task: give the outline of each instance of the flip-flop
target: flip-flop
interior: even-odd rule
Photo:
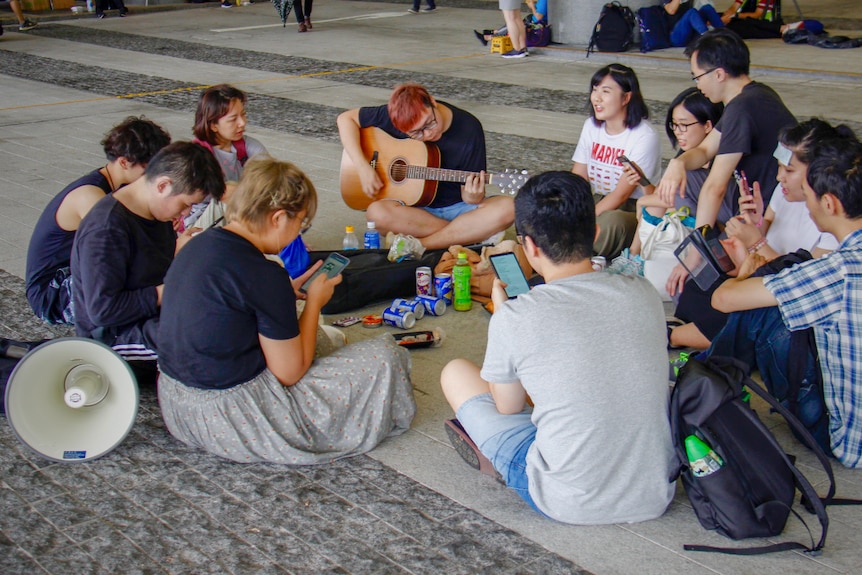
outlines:
[[[494,477],[498,481],[503,484],[506,484],[501,475],[493,466],[489,459],[483,455],[457,419],[445,420],[445,429],[449,439],[456,451],[470,466],[484,474]]]

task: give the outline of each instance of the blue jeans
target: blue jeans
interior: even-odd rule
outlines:
[[[670,41],[672,46],[677,47],[686,47],[693,38],[707,32],[707,22],[715,28],[725,27],[720,16],[712,5],[705,5],[699,11],[692,8],[686,11],[670,32]]]
[[[507,487],[513,490],[535,510],[544,515],[538,508],[530,495],[527,471],[526,456],[535,439],[536,429],[530,418],[532,410],[528,407],[516,414],[500,414],[490,393],[485,393],[473,397],[465,401],[458,410],[456,416],[470,437],[481,451],[491,462],[496,470],[502,475]]]
[[[790,387],[788,365],[791,349],[791,333],[784,324],[777,306],[730,313],[724,327],[714,339],[705,355],[710,356],[727,356],[735,358],[758,370],[769,392],[787,408]],[[815,382],[818,368],[813,352],[809,350],[805,365],[805,374],[797,395],[798,407],[797,417],[812,434],[817,442],[827,453],[831,453],[827,419],[819,386]]]

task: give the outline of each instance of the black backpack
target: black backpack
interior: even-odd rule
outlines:
[[[626,6],[622,6],[617,0],[604,5],[592,33],[587,51],[587,56],[596,49],[603,52],[624,52],[632,45],[634,37],[635,19],[633,12]]]
[[[671,396],[670,423],[676,458],[673,480],[679,475],[701,526],[735,540],[752,537],[774,537],[782,532],[790,513],[803,520],[792,508],[797,488],[802,494],[802,501],[810,513],[815,513],[821,525],[821,536],[817,544],[812,537],[810,546],[793,541],[752,548],[727,548],[684,544],[684,550],[718,552],[749,555],[796,549],[816,554],[823,548],[828,528],[828,518],[825,507],[829,504],[859,504],[858,500],[834,500],[835,486],[833,473],[829,459],[801,423],[762,388],[747,377],[747,366],[730,358],[713,358],[706,361],[690,359],[680,371]],[[820,498],[808,480],[794,464],[794,458],[786,453],[749,404],[747,390],[757,394],[785,418],[790,426],[816,455],[829,479],[829,489],[825,498]],[[719,470],[697,478],[691,468],[685,448],[685,438],[693,434],[706,443],[724,461]]]
[[[669,48],[671,46],[670,39],[670,30],[668,24],[667,14],[663,6],[656,6],[641,7],[637,13],[637,19],[639,28],[641,35],[641,42],[640,51],[644,53],[656,50]]]

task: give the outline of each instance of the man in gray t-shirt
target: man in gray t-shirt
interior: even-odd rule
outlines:
[[[465,431],[512,489],[543,514],[560,521],[578,524],[600,524],[641,521],[661,516],[674,496],[675,487],[668,479],[673,455],[667,413],[668,395],[665,317],[659,295],[647,280],[593,271],[590,259],[597,226],[588,182],[569,172],[548,172],[530,179],[515,199],[515,223],[528,260],[547,282],[509,301],[498,279],[491,294],[496,308],[490,324],[485,360],[481,369],[467,360],[455,359],[441,372],[441,387]],[[527,394],[535,407],[524,407]]]

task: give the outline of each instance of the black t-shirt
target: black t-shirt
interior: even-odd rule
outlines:
[[[784,127],[795,125],[796,120],[776,92],[766,85],[751,81],[741,92],[728,103],[716,127],[721,135],[718,154],[743,153],[736,170],[744,171],[750,185],[759,181],[764,201],[764,206],[768,204],[775,186],[778,167],[777,161],[773,156],[778,140],[779,131]],[[737,192],[733,205],[739,200]]]
[[[267,259],[247,240],[224,228],[211,228],[192,239],[178,254],[165,279],[159,331],[159,365],[163,372],[190,387],[209,389],[225,389],[251,380],[265,369],[266,363],[258,338],[259,334],[274,340],[288,340],[299,335],[295,296],[289,275],[281,266]]]
[[[161,285],[174,255],[176,244],[176,235],[170,222],[145,219],[133,213],[110,194],[99,200],[83,219],[75,236],[71,258],[71,269],[73,281],[73,295],[77,335],[92,338],[95,327],[120,328],[157,317],[159,312],[155,286]]]
[[[453,116],[451,125],[436,142],[430,142],[439,148],[441,155],[440,168],[476,172],[486,169],[486,152],[484,132],[481,124],[475,116],[450,104],[437,101],[438,106],[445,106],[452,111]],[[408,136],[393,125],[388,112],[387,105],[375,107],[364,107],[359,109],[359,122],[361,127],[377,127],[396,138],[407,138]],[[429,207],[437,208],[451,205],[461,202],[461,184],[457,182],[439,182],[436,197]]]

